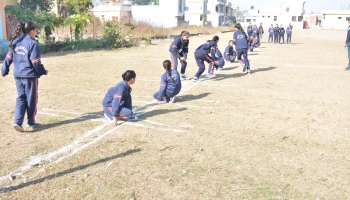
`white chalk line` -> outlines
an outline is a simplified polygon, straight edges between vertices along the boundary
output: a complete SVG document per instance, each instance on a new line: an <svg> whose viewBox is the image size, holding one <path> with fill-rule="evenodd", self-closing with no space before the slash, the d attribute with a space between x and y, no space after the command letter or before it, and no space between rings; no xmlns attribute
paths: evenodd
<svg viewBox="0 0 350 200"><path fill-rule="evenodd" d="M89 116L95 116L102 117L102 115L94 114L89 114L76 112L72 111L60 110L51 109L47 108L43 108L42 110L56 112L60 112L65 113L78 115Z"/></svg>
<svg viewBox="0 0 350 200"><path fill-rule="evenodd" d="M114 128L95 138L95 139L90 142L85 144L80 147L76 147L81 141L95 133L100 131L111 123L107 123L100 125L93 129L87 132L81 137L77 139L72 143L57 150L53 152L45 154L44 156L35 156L30 159L27 164L19 168L12 173L4 176L0 177L0 183L7 179L10 176L15 175L19 175L28 170L33 166L44 161L50 162L59 155L68 151L71 151L68 155L62 156L52 163L57 164L61 161L72 156L82 150L99 141L106 136L112 133L123 125L128 122L123 122ZM134 112L149 106L154 106L148 110L138 114L135 116L139 116L146 113L151 111L158 107L158 104L151 102L150 103L137 107L133 109ZM93 114L88 114L76 112L67 111L63 110L57 110L45 108L43 110L55 112L61 112L70 114L83 115L95 115ZM31 176L32 179L47 168L47 167L53 165L50 163L46 165L41 169L37 171L36 175ZM188 87L189 89L183 91L187 91L195 86L197 84L193 84ZM94 116L100 116L99 114ZM13 186L14 184L10 185ZM45 113L48 114L50 113Z"/></svg>

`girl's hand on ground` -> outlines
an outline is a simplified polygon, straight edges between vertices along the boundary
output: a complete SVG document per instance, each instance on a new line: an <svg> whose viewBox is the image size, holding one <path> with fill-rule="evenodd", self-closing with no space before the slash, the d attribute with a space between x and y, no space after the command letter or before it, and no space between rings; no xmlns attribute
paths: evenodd
<svg viewBox="0 0 350 200"><path fill-rule="evenodd" d="M117 118L113 118L112 126L117 126L118 125Z"/></svg>

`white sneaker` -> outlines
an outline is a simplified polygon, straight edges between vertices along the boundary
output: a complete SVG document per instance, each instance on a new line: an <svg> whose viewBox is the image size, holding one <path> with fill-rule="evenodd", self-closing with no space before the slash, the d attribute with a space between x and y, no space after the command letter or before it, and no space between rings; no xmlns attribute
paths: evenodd
<svg viewBox="0 0 350 200"><path fill-rule="evenodd" d="M196 82L200 82L200 79L196 77L192 77L194 78L192 80Z"/></svg>
<svg viewBox="0 0 350 200"><path fill-rule="evenodd" d="M24 132L24 130L22 126L17 124L13 124L14 129L19 132Z"/></svg>
<svg viewBox="0 0 350 200"><path fill-rule="evenodd" d="M139 120L138 119L138 117L134 116L131 117L127 119L133 121Z"/></svg>
<svg viewBox="0 0 350 200"><path fill-rule="evenodd" d="M175 97L177 96L173 96L172 98L171 96L169 103L174 103L175 101Z"/></svg>
<svg viewBox="0 0 350 200"><path fill-rule="evenodd" d="M184 80L188 80L190 78L184 74L181 74L181 78Z"/></svg>

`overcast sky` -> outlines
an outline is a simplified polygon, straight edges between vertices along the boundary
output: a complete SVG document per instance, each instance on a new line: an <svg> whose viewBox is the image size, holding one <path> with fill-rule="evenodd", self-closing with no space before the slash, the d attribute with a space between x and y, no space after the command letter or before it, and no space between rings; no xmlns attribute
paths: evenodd
<svg viewBox="0 0 350 200"><path fill-rule="evenodd" d="M317 13L321 11L322 10L341 10L345 8L345 10L347 9L350 4L350 0L306 0L305 9L306 12L311 12ZM283 1L279 0L246 0L242 1L234 0L228 0L228 2L232 2L233 5L238 5L240 8L240 10L249 9L253 4L256 9L260 8L275 7L281 7Z"/></svg>

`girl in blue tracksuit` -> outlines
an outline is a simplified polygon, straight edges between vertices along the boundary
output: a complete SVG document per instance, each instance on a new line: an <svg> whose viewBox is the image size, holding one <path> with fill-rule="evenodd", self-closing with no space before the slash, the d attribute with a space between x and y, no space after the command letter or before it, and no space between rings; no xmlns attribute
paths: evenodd
<svg viewBox="0 0 350 200"><path fill-rule="evenodd" d="M214 63L215 64L214 68L215 66L215 69L219 71L220 70L224 67L225 63L224 57L223 56L220 50L217 48L215 52L215 55L216 59Z"/></svg>
<svg viewBox="0 0 350 200"><path fill-rule="evenodd" d="M268 43L273 43L274 39L273 41L274 31L273 24L270 25L272 26L268 29L269 35Z"/></svg>
<svg viewBox="0 0 350 200"><path fill-rule="evenodd" d="M253 28L253 35L254 37L259 36L259 28L258 30L257 25L254 25Z"/></svg>
<svg viewBox="0 0 350 200"><path fill-rule="evenodd" d="M282 44L286 43L285 42L284 35L285 37L285 30L282 24L280 26L280 35L279 42L281 42L282 40L283 38L283 40Z"/></svg>
<svg viewBox="0 0 350 200"><path fill-rule="evenodd" d="M185 74L186 69L187 65L187 57L188 53L189 39L190 33L187 31L182 31L180 35L181 36L176 37L170 46L169 51L170 51L171 59L173 64L173 68L171 69L177 70L178 63L178 59L180 60L181 66L181 78L184 78L182 79L187 80L188 78Z"/></svg>
<svg viewBox="0 0 350 200"><path fill-rule="evenodd" d="M163 63L163 67L166 71L161 77L160 83L160 87L159 91L154 94L153 97L158 100L159 103L164 101L166 102L173 103L175 100L175 96L180 93L181 89L181 83L180 76L177 70L172 69L171 61L167 60L166 59Z"/></svg>
<svg viewBox="0 0 350 200"><path fill-rule="evenodd" d="M253 28L250 22L249 25L247 28L247 33L249 37L253 34Z"/></svg>
<svg viewBox="0 0 350 200"><path fill-rule="evenodd" d="M228 62L229 62L233 63L236 57L236 53L233 48L233 40L230 40L228 45L225 49L224 59Z"/></svg>
<svg viewBox="0 0 350 200"><path fill-rule="evenodd" d="M287 34L287 38L286 43L289 44L291 43L292 31L293 27L290 23L289 25L286 29Z"/></svg>
<svg viewBox="0 0 350 200"><path fill-rule="evenodd" d="M254 43L254 36L250 36L250 38L248 38L248 44L249 52L253 52L255 46Z"/></svg>
<svg viewBox="0 0 350 200"><path fill-rule="evenodd" d="M237 23L235 26L235 30L236 30L233 36L233 40L236 48L237 56L238 61L242 64L243 68L243 72L245 72L247 69L247 73L250 74L250 64L248 58L248 38L244 31L243 31L242 27L240 23ZM242 54L244 59L242 62Z"/></svg>
<svg viewBox="0 0 350 200"><path fill-rule="evenodd" d="M260 46L260 37L258 36L256 36L253 42L254 43L254 47L257 48L261 47Z"/></svg>
<svg viewBox="0 0 350 200"><path fill-rule="evenodd" d="M199 81L199 77L201 76L205 69L204 61L207 61L205 62L209 63L209 67L208 71L207 78L214 77L216 76L213 73L215 61L216 60L215 53L217 46L218 41L219 43L219 38L218 36L214 36L213 39L203 44L197 48L194 54L195 54L195 56L196 62L199 68L196 74L193 78L193 80L197 82ZM208 55L210 52L210 56Z"/></svg>
<svg viewBox="0 0 350 200"><path fill-rule="evenodd" d="M19 23L11 38L9 46L10 49L2 65L2 76L4 77L9 74L11 64L14 63L14 68L13 73L15 80L18 95L16 99L15 116L13 126L16 131L23 132L24 130L22 126L25 113L27 113L27 127L36 127L36 122L35 117L37 112L38 92L38 79L43 75L47 75L48 73L41 61L41 55L38 43L33 39L36 34L36 25L30 21L23 23Z"/></svg>
<svg viewBox="0 0 350 200"><path fill-rule="evenodd" d="M131 89L130 85L134 84L136 79L136 73L132 70L128 70L122 74L123 81L120 82L108 90L102 102L104 112L104 116L111 121L113 126L116 126L118 124L117 121L118 119L129 120L137 120L137 116L133 116L132 105Z"/></svg>

